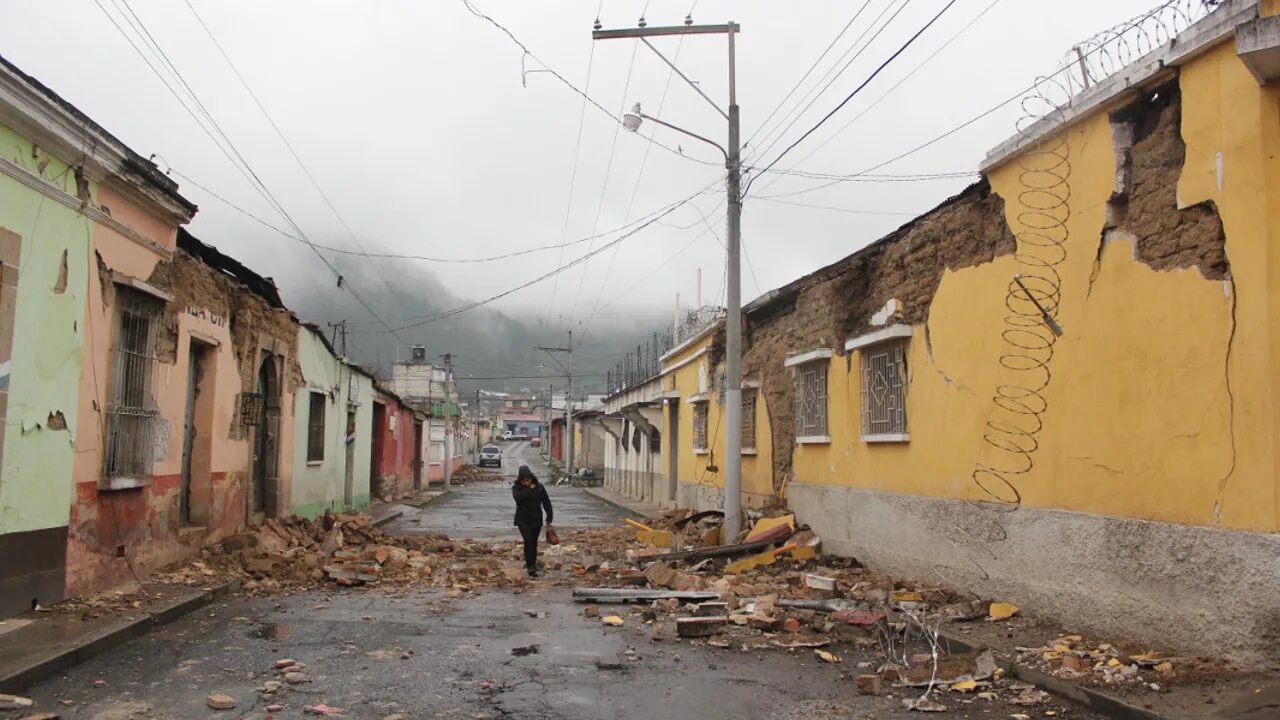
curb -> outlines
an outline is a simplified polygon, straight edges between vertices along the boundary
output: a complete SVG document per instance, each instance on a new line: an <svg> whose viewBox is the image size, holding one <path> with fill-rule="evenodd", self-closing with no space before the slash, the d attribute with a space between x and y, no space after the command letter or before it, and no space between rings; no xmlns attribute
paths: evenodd
<svg viewBox="0 0 1280 720"><path fill-rule="evenodd" d="M148 633L154 628L166 625L213 602L223 599L240 586L238 581L232 581L146 612L140 616L123 618L80 639L72 646L37 659L20 668L0 671L0 692L19 692L55 674Z"/></svg>
<svg viewBox="0 0 1280 720"><path fill-rule="evenodd" d="M1126 703L1118 699L1095 690L1021 666L1014 662L996 657L997 665L1005 670L1008 675L1030 683L1041 689L1077 703L1086 708L1117 720L1170 720L1164 716ZM946 643L948 653L964 653L989 647L939 632L938 637Z"/></svg>
<svg viewBox="0 0 1280 720"><path fill-rule="evenodd" d="M637 511L623 502L617 501L594 492L592 492L592 488L581 488L586 492L595 498L608 505L621 511L628 516L637 520L645 519L647 516Z"/></svg>
<svg viewBox="0 0 1280 720"><path fill-rule="evenodd" d="M372 527L380 527L393 521L403 516L405 511L403 510L398 510L371 522Z"/></svg>
<svg viewBox="0 0 1280 720"><path fill-rule="evenodd" d="M406 503L414 507L419 509L423 509L433 505L452 494L452 489L447 489L436 496L419 503Z"/></svg>

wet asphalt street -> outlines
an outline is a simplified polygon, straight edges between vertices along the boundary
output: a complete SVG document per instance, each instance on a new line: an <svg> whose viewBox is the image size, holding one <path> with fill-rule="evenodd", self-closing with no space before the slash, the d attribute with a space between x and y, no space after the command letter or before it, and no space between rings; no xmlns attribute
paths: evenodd
<svg viewBox="0 0 1280 720"><path fill-rule="evenodd" d="M195 718L305 718L307 704L342 709L340 717L376 720L520 718L534 720L805 720L809 719L916 720L922 715L902 708L903 689L886 687L883 697L858 696L852 677L881 662L871 650L840 647L841 665L821 664L811 651L718 649L670 639L654 642L636 607L601 607L625 617L623 628L607 628L571 602L569 588L541 580L526 588L488 591L451 600L439 591L409 591L402 588L328 589L271 597L236 597L187 616L77 666L24 692L39 703L34 710L55 713L67 720L185 720ZM508 482L473 483L387 528L396 531L440 531L512 538ZM551 488L564 527L615 523L618 517L610 508L577 488ZM942 718L1005 719L1022 708L943 691L940 699L951 708ZM282 685L273 694L259 691L269 681L283 681L275 662L286 657L304 664L308 682ZM1098 720L1098 716L1059 702L1031 709L1035 718L1050 708L1067 720ZM224 693L235 698L236 708L216 712L205 705L210 693ZM512 462L530 464L535 451L526 447L510 453ZM569 580L569 570L552 571L549 579ZM24 713L0 711L0 720L19 719Z"/></svg>
<svg viewBox="0 0 1280 720"><path fill-rule="evenodd" d="M519 539L519 533L513 525L514 505L511 493L511 486L520 465L527 465L544 482L549 482L549 471L539 452L526 441L502 442L504 482L480 482L455 487L449 494L436 501L423 512L409 512L383 528L392 533L441 532L456 537L496 540ZM565 530L612 525L619 521L620 515L616 509L577 488L547 485L547 489L553 505L557 529Z"/></svg>

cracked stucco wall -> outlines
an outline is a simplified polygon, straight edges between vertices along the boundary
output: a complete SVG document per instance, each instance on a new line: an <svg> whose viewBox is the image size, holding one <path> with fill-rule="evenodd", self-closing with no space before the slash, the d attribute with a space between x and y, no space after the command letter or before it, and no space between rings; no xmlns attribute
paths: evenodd
<svg viewBox="0 0 1280 720"><path fill-rule="evenodd" d="M3 436L3 457L0 466L0 533L10 533L66 526L72 497L73 443L78 431L76 411L79 398L89 241L91 220L9 177L0 174L0 232L17 236L20 249L16 262L18 273L13 320L13 347L7 370L8 394ZM8 128L0 125L0 157L42 179L52 187L71 195L78 193L74 170Z"/></svg>
<svg viewBox="0 0 1280 720"><path fill-rule="evenodd" d="M370 378L353 370L332 354L313 329L298 326L297 355L302 382L294 397L292 445L295 449L289 512L309 517L317 516L330 509L337 511L343 510L346 477L347 431L348 409L354 410L356 423L353 453L352 507L363 507L370 502L371 430L373 423L373 383ZM320 391L326 395L325 447L323 460L317 463L308 462L307 455L311 391Z"/></svg>

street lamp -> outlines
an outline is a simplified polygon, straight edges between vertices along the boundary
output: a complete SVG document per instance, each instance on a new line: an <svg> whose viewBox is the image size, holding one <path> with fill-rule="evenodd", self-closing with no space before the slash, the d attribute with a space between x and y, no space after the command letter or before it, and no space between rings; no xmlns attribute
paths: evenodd
<svg viewBox="0 0 1280 720"><path fill-rule="evenodd" d="M633 107L632 111L623 115L622 123L624 128L637 134L643 120L649 120L680 133L715 147L723 155L728 167L729 153L723 146L703 136L684 129L653 116L648 115L642 112L640 103L636 103Z"/></svg>
<svg viewBox="0 0 1280 720"><path fill-rule="evenodd" d="M740 264L741 232L741 171L739 109L736 100L735 38L741 27L733 22L722 25L693 25L690 17L683 26L652 27L612 30L594 30L593 40L638 38L728 121L728 148L709 139L643 113L638 102L631 112L623 115L622 126L635 133L646 119L715 147L724 155L726 172L727 206L726 282L725 403L724 511L723 542L732 543L741 530L741 429L741 287ZM713 100L649 42L648 37L692 34L724 34L728 41L728 112L723 111Z"/></svg>

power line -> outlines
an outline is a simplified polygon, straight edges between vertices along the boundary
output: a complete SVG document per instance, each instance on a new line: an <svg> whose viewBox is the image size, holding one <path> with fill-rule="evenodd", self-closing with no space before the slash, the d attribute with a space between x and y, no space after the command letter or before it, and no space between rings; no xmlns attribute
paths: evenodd
<svg viewBox="0 0 1280 720"><path fill-rule="evenodd" d="M812 204L785 200L774 197L758 197L754 199L775 203L807 208L835 211L861 215L894 216L914 217L918 213L854 209L826 205Z"/></svg>
<svg viewBox="0 0 1280 720"><path fill-rule="evenodd" d="M261 218L173 167L166 162L167 171L208 194L215 199L266 228L292 240L334 253L349 255L357 255L366 254L372 258L417 260L440 263L480 263L498 261L522 256L542 251L559 249L562 244L549 244L498 255L474 258L448 258L414 254L392 253L364 253L314 242L291 233ZM661 212L661 208L631 223L598 234L569 241L565 246L583 244L619 232L625 231L631 224L641 222L657 212ZM718 191L708 190L703 193Z"/></svg>
<svg viewBox="0 0 1280 720"><path fill-rule="evenodd" d="M491 297L448 310L418 322L397 328L399 330L404 330L435 322L490 303L524 289L588 260L593 256L628 238L653 224L662 217L673 212L703 191L699 190L686 198L671 204L660 214L628 232L601 246L552 271Z"/></svg>
<svg viewBox="0 0 1280 720"><path fill-rule="evenodd" d="M254 170L220 126L142 22L129 6L127 0L120 0L128 10L127 16L115 0L113 5L148 48L173 75L180 85L184 88L209 124L223 140L219 140L164 76L147 55L109 12L100 0L93 0L115 28L211 140L250 184L285 220L337 278L339 288L344 287L344 278L340 271L306 238L305 234ZM349 284L345 284L346 288L371 316L380 319L377 314Z"/></svg>
<svg viewBox="0 0 1280 720"><path fill-rule="evenodd" d="M828 173L790 169L777 169L769 170L769 174L799 177L810 179L843 180L853 182L880 183L917 182L954 179L979 175L979 171L959 171L940 173L923 173L864 175L854 174ZM769 197L757 195L756 198Z"/></svg>
<svg viewBox="0 0 1280 720"><path fill-rule="evenodd" d="M183 0L190 11L253 101L325 203L342 226L348 235L393 296L399 294L398 290L393 286L382 271L369 255L363 244L353 231L277 123L248 83L246 79L196 9L190 0Z"/></svg>
<svg viewBox="0 0 1280 720"><path fill-rule="evenodd" d="M633 186L633 190L623 220L628 220L631 215L641 182L643 178L652 145L647 145ZM657 115L661 116L675 73L674 63L678 62L685 36L681 35L678 41L676 51L673 58L659 103ZM609 264L592 307L591 314L587 317L588 322L594 315L599 306L609 279L616 261L620 246L616 246L610 258ZM658 131L655 126L650 132L650 138ZM638 49L638 42L635 49ZM699 209L694 205L695 210ZM584 269L584 278L586 273Z"/></svg>
<svg viewBox="0 0 1280 720"><path fill-rule="evenodd" d="M937 143L991 115L1008 105L1021 99L1026 93L1036 89L1041 83L1066 70L1065 68L1043 78L956 126L932 138L890 158L869 167L864 171L799 191L785 194L786 197L815 191L853 180L858 177L868 174L919 152ZM775 200L785 195L780 194L769 197Z"/></svg>
<svg viewBox="0 0 1280 720"><path fill-rule="evenodd" d="M709 228L694 237L687 243L644 276L610 300L604 307L610 307L634 290L639 287L655 274L664 268L689 249L700 239L708 234ZM720 215L719 220L723 220L728 213Z"/></svg>
<svg viewBox="0 0 1280 720"><path fill-rule="evenodd" d="M801 157L793 166L791 170L773 170L773 174L819 177L825 174L797 172L793 169L815 154L877 106L941 53L998 5L1003 0L993 0L986 7L904 76L861 111L828 137ZM897 181L917 181L977 175L977 171L965 173L925 174L906 178ZM859 182L871 182L870 175L865 179L854 176L845 176ZM779 178L772 178L762 187L767 188ZM838 176L828 175L825 179L837 179ZM883 182L895 181L887 179Z"/></svg>
<svg viewBox="0 0 1280 720"><path fill-rule="evenodd" d="M799 138L785 149L765 167L765 171L769 170L792 150L815 132L846 105L886 68L904 52L926 31L935 23L954 5L957 0L949 0L946 5L908 39L902 46L883 62L861 83L834 108ZM747 192L751 189L748 185Z"/></svg>
<svg viewBox="0 0 1280 720"><path fill-rule="evenodd" d="M567 238L576 184L576 178L582 142L582 136L585 123L587 100L586 92L589 92L596 45L593 41L590 46L584 92L580 109L578 126L566 208L562 232L562 242L560 246L560 252L556 262L557 266L563 262L564 249ZM546 323L549 324L558 290L559 275L557 275L553 284L551 299L547 306L547 312ZM603 4L601 0L601 9Z"/></svg>
<svg viewBox="0 0 1280 720"><path fill-rule="evenodd" d="M502 32L525 53L564 85L591 105L611 119L615 123L621 126L621 119L615 115L585 92L574 85L555 69L545 63L508 29L489 15L483 13L469 0L462 0L465 7L474 15L487 21ZM648 139L649 142L673 154L688 160L702 164L719 166L717 162L700 160L686 155L682 152L659 141Z"/></svg>
<svg viewBox="0 0 1280 720"><path fill-rule="evenodd" d="M623 127L619 122L615 127L605 171L605 176L601 188L596 217L593 226L593 234L597 232L602 215L609 183L619 135ZM639 45L638 41L633 44L633 50L622 95L625 109L625 104L632 78ZM581 294L587 273L588 262L581 275L579 284L569 314L571 324L576 312L576 306Z"/></svg>
<svg viewBox="0 0 1280 720"><path fill-rule="evenodd" d="M864 44L863 40L894 6L892 0L880 13L837 61L837 64L857 48L857 52L847 59L836 74L827 79L836 66L831 67L819 81L828 80L819 88L815 85L797 104L798 110L787 113L784 119L791 118L784 128L780 123L778 127L766 135L766 139L777 131L777 135L762 149L753 154L757 157L762 156L769 152L838 79L853 65L888 28L913 0L904 0L893 13L874 33ZM803 107L799 107L799 103L807 100Z"/></svg>
<svg viewBox="0 0 1280 720"><path fill-rule="evenodd" d="M852 26L870 4L872 0L865 0L862 5L806 71L751 135L747 139L744 145L750 145L754 139L769 123L806 80Z"/></svg>

